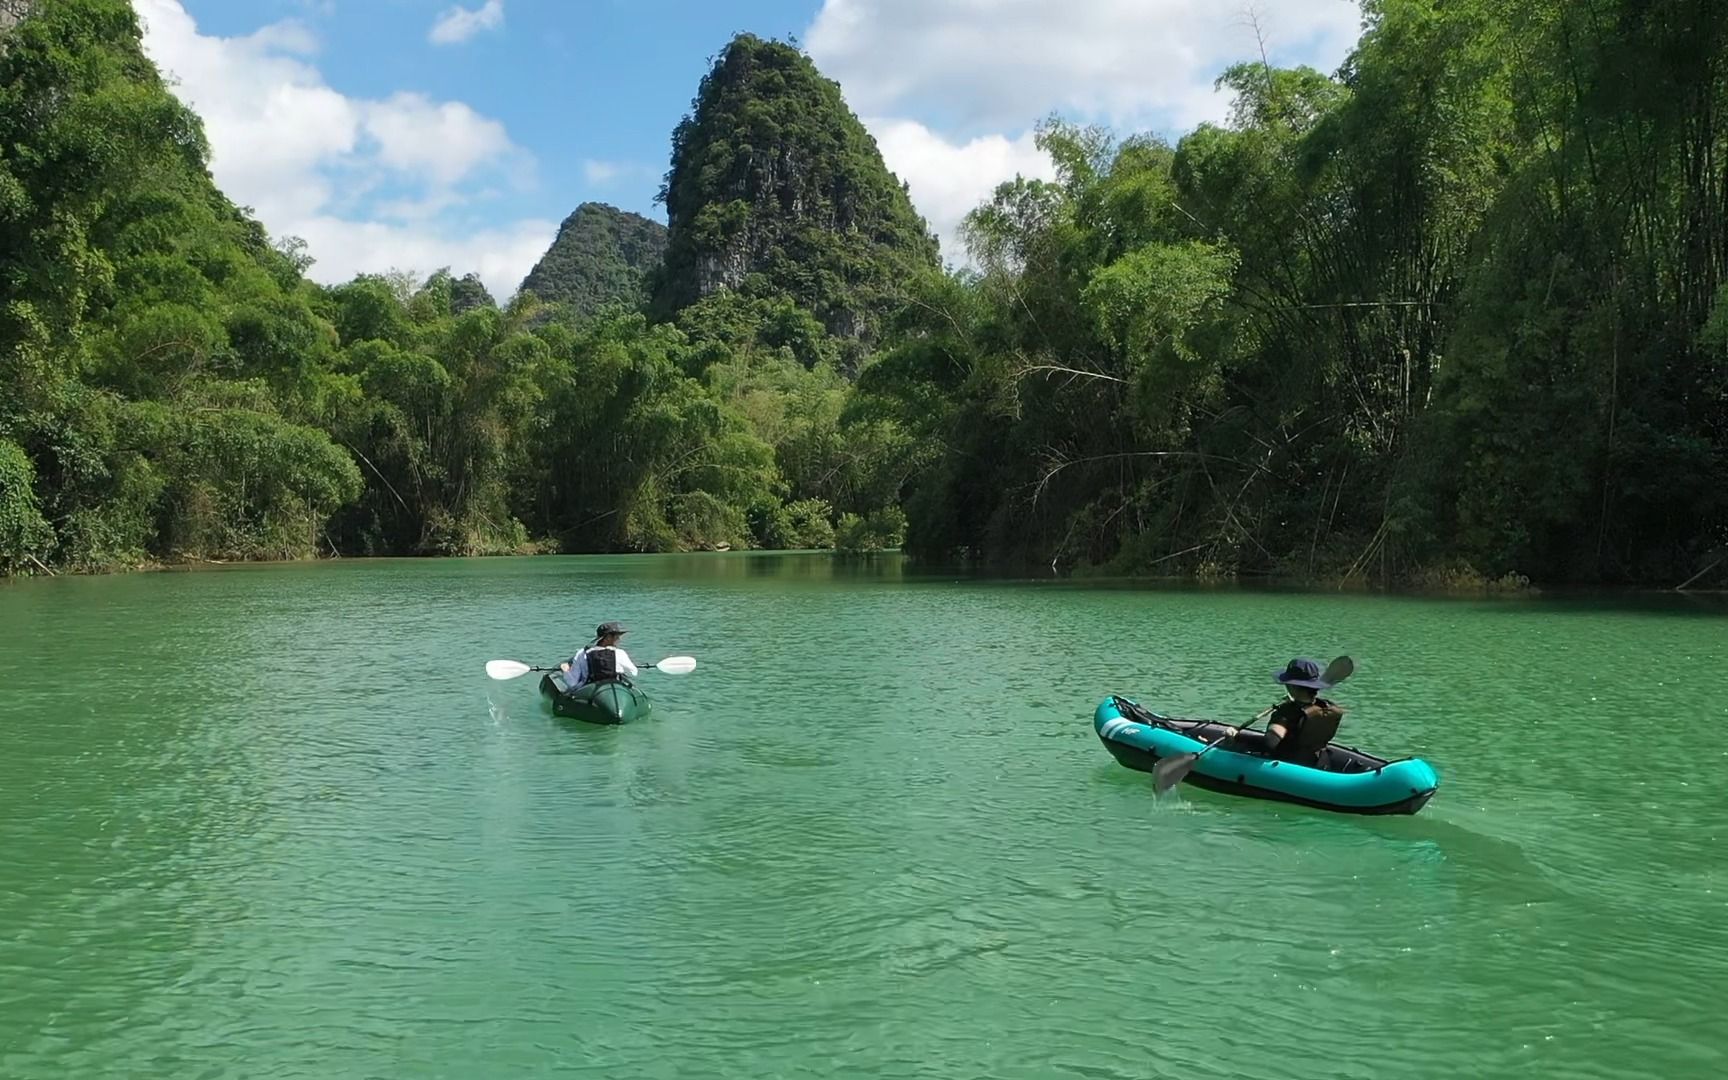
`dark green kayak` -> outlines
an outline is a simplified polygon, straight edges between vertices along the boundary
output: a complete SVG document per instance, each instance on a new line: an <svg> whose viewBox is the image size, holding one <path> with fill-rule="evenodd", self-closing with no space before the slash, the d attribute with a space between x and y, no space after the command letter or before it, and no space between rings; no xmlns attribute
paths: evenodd
<svg viewBox="0 0 1728 1080"><path fill-rule="evenodd" d="M652 709L651 702L645 692L625 678L588 683L573 690L567 689L564 673L554 671L546 674L541 681L541 690L551 701L556 715L598 724L619 724L648 717Z"/></svg>

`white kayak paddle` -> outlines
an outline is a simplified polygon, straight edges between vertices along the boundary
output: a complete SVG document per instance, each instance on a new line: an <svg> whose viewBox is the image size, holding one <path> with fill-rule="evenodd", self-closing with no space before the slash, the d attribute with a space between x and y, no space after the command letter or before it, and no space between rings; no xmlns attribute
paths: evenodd
<svg viewBox="0 0 1728 1080"><path fill-rule="evenodd" d="M533 667L515 660L495 659L486 663L486 673L490 678L501 681L514 679L531 672L557 670L553 668ZM674 675L687 674L695 670L697 660L688 656L667 657L657 663L644 665L644 668Z"/></svg>
<svg viewBox="0 0 1728 1080"><path fill-rule="evenodd" d="M536 670L540 670L517 661L505 659L490 660L486 665L486 673L491 679L503 681L516 678Z"/></svg>

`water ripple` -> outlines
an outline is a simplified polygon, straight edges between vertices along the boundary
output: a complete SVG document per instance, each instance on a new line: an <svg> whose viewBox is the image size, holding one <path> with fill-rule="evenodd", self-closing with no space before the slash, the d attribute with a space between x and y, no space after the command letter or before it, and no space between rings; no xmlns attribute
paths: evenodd
<svg viewBox="0 0 1728 1080"><path fill-rule="evenodd" d="M1709 737L1728 717L1715 692L1725 653L1721 618L1648 610L906 580L896 563L718 558L365 563L34 583L0 594L0 985L0 1075L173 1077L762 1076L1198 1078L1715 1075L1728 1066L1710 988L1728 971L1728 818ZM1145 777L1111 763L1086 723L1097 697L1119 690L1176 711L1248 717L1268 703L1266 671L1293 651L1354 654L1347 737L1373 749L1430 756L1445 775L1440 798L1415 820L1360 820L1194 792L1155 803ZM645 674L657 715L626 729L596 729L550 717L529 680L489 684L478 672L486 658L556 656L602 617L628 617L639 658L691 652L702 664L691 677ZM1625 739L1602 736L1626 711L1615 671L1654 670ZM1288 642L1291 625L1339 627L1336 640Z"/></svg>

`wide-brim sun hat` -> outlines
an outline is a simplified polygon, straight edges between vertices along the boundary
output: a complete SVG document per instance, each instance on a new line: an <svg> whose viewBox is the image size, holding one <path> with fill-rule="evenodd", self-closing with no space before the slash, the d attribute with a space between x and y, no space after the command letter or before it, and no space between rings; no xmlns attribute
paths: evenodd
<svg viewBox="0 0 1728 1080"><path fill-rule="evenodd" d="M1319 690L1329 689L1332 685L1323 679L1323 668L1316 660L1309 658L1295 658L1290 661L1283 670L1275 672L1274 677L1276 681L1287 686L1296 686Z"/></svg>
<svg viewBox="0 0 1728 1080"><path fill-rule="evenodd" d="M609 621L599 625L595 633L597 638L613 635L623 635L629 632L621 622Z"/></svg>

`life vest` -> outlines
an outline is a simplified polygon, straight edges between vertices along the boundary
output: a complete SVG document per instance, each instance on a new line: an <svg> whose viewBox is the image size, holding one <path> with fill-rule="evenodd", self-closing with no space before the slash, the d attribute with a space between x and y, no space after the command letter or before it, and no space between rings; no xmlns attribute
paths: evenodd
<svg viewBox="0 0 1728 1080"><path fill-rule="evenodd" d="M586 661L585 683L613 680L618 678L615 648L607 646L594 646L583 650Z"/></svg>
<svg viewBox="0 0 1728 1080"><path fill-rule="evenodd" d="M1319 716L1309 716L1306 711L1308 706L1291 699L1280 704L1267 721L1268 728L1274 724L1285 727L1286 733L1276 746L1268 746L1268 756L1281 760L1312 766L1316 763L1321 749L1325 747L1336 733L1342 715L1329 700L1317 698L1313 703L1324 710Z"/></svg>

